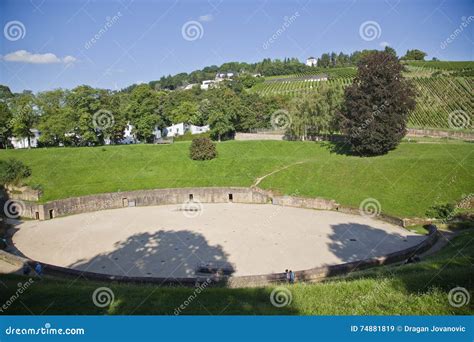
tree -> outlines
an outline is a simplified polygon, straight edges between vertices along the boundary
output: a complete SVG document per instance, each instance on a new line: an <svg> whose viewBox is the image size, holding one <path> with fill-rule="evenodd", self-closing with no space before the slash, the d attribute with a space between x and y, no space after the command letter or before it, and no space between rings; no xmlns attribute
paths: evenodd
<svg viewBox="0 0 474 342"><path fill-rule="evenodd" d="M235 120L240 109L242 109L242 105L240 100L232 90L228 88L216 88L210 94L210 109L208 121L211 131L211 136L219 141L224 137L232 134L235 130Z"/></svg>
<svg viewBox="0 0 474 342"><path fill-rule="evenodd" d="M183 122L187 124L191 123L195 124L195 123L199 122L199 108L197 104L193 102L189 101L183 101L175 108L171 112L171 118L173 123L179 123Z"/></svg>
<svg viewBox="0 0 474 342"><path fill-rule="evenodd" d="M65 145L67 140L67 134L74 130L75 124L74 111L66 105L67 92L63 90L59 89L56 90L39 93L36 98L36 104L38 107L41 118L39 122L38 127L41 133L39 140L43 145L50 146L58 146L61 144Z"/></svg>
<svg viewBox="0 0 474 342"><path fill-rule="evenodd" d="M396 57L397 57L397 54L395 49L387 45L386 47L385 45L384 51L387 53L391 54Z"/></svg>
<svg viewBox="0 0 474 342"><path fill-rule="evenodd" d="M22 161L15 159L9 159L7 160L0 160L0 185L20 185L23 179L29 177L31 174L31 168L23 163Z"/></svg>
<svg viewBox="0 0 474 342"><path fill-rule="evenodd" d="M324 68L329 67L331 61L330 56L328 53L323 53L320 59L318 59L318 67L322 67Z"/></svg>
<svg viewBox="0 0 474 342"><path fill-rule="evenodd" d="M34 98L32 94L28 93L23 93L16 96L13 101L13 117L11 121L12 128L12 132L15 137L22 138L26 138L28 142L28 148L32 147L31 146L31 138L35 136L32 130L37 122L38 118L33 108L34 106Z"/></svg>
<svg viewBox="0 0 474 342"><path fill-rule="evenodd" d="M126 110L127 116L130 122L134 127L133 132L137 139L148 142L153 142L155 138L155 134L154 133L156 129L163 129L166 125L166 121L162 109L165 93L156 91L152 89L147 85L143 84L134 88L130 95Z"/></svg>
<svg viewBox="0 0 474 342"><path fill-rule="evenodd" d="M5 150L8 146L9 140L12 135L12 133L11 122L13 117L11 112L6 103L2 102L0 102L0 148L5 148Z"/></svg>
<svg viewBox="0 0 474 342"><path fill-rule="evenodd" d="M427 54L426 53L422 51L417 49L412 49L414 50L407 50L406 54L405 55L402 59L407 60L424 60Z"/></svg>
<svg viewBox="0 0 474 342"><path fill-rule="evenodd" d="M301 97L295 98L290 105L290 124L287 130L286 134L290 139L313 140L324 134L334 132L334 119L337 113L340 109L342 94L338 88L324 86L317 92Z"/></svg>
<svg viewBox="0 0 474 342"><path fill-rule="evenodd" d="M395 56L389 53L380 51L369 54L360 61L356 77L352 85L345 89L343 109L341 113L341 126L354 152L361 155L377 155L386 153L397 146L405 134L409 111L415 108L415 93L414 86L402 76L403 67Z"/></svg>

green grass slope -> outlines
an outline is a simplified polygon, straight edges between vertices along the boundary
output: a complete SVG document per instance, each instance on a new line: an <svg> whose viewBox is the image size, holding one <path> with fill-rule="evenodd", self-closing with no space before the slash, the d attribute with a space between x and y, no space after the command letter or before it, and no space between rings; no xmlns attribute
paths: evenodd
<svg viewBox="0 0 474 342"><path fill-rule="evenodd" d="M168 145L145 145L17 150L0 151L0 159L16 157L32 167L32 176L26 182L31 185L41 185L44 192L43 201L97 193L156 188L220 186L250 186L256 179L282 167L299 162L303 162L269 176L260 183L261 187L286 194L297 194L310 197L318 196L337 200L341 204L358 207L362 200L369 197L377 199L385 213L404 217L424 216L426 210L433 204L458 200L474 190L474 150L472 144L458 141L443 143L425 141L421 143L403 143L395 150L381 157L363 158L333 153L327 144L308 142L262 141L230 141L217 144L219 155L217 159L203 162L191 160L188 155L189 143L185 142Z"/></svg>

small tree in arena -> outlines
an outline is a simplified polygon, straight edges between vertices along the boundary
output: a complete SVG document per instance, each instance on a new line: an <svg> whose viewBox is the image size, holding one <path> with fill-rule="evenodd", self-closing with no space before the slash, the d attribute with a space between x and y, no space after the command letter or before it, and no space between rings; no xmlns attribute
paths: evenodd
<svg viewBox="0 0 474 342"><path fill-rule="evenodd" d="M403 66L393 54L381 51L376 51L366 56L359 62L357 75L352 85L345 89L344 102L340 124L343 131L346 135L354 153L365 156L385 154L397 146L406 133L406 127L409 111L415 108L415 90L413 84L402 77Z"/></svg>

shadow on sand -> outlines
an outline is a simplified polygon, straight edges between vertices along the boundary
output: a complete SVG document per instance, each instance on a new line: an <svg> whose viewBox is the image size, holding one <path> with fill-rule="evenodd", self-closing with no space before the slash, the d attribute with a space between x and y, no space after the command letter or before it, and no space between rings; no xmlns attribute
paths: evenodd
<svg viewBox="0 0 474 342"><path fill-rule="evenodd" d="M144 233L136 234L116 244L114 251L97 255L89 259L80 260L68 266L77 270L124 276L149 277L165 277L182 278L198 276L209 276L209 274L196 274L197 267L204 265L213 265L217 267L231 267L226 254L220 245L211 246L201 234L192 231L185 230L181 231L160 231L152 233ZM230 274L235 270L231 269Z"/></svg>

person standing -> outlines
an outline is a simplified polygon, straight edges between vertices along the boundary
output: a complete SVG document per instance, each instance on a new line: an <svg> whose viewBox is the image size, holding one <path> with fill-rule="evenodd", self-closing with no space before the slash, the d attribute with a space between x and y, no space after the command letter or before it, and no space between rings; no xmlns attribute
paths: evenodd
<svg viewBox="0 0 474 342"><path fill-rule="evenodd" d="M31 270L31 269L28 263L26 261L23 265L22 271L23 269L23 275L29 275Z"/></svg>
<svg viewBox="0 0 474 342"><path fill-rule="evenodd" d="M289 273L288 269L285 270L286 282L289 283L290 283L290 271Z"/></svg>
<svg viewBox="0 0 474 342"><path fill-rule="evenodd" d="M295 273L291 270L289 271L290 279L290 283L293 284L295 280Z"/></svg>
<svg viewBox="0 0 474 342"><path fill-rule="evenodd" d="M40 263L36 263L35 267L35 271L38 276L41 276L43 271L42 268L42 267Z"/></svg>

